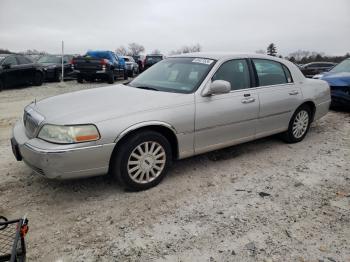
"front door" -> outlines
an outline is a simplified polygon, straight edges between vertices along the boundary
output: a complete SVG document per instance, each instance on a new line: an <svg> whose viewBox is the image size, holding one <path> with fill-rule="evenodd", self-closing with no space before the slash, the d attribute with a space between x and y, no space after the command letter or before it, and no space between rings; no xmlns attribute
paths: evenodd
<svg viewBox="0 0 350 262"><path fill-rule="evenodd" d="M259 109L259 99L256 91L251 88L251 80L247 60L243 59L234 59L223 63L212 77L212 81L219 80L224 80L230 82L231 86L231 92L226 94L214 95L208 97L196 96L195 138L195 153L201 153L216 149L225 147L242 142L254 139Z"/></svg>

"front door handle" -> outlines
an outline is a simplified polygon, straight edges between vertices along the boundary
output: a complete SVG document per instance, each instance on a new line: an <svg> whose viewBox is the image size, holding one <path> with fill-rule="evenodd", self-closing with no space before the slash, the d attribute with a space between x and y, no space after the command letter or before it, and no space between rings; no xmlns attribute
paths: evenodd
<svg viewBox="0 0 350 262"><path fill-rule="evenodd" d="M247 98L240 101L245 104L254 102L255 100L255 98L251 98L253 97L249 98Z"/></svg>
<svg viewBox="0 0 350 262"><path fill-rule="evenodd" d="M292 90L294 91L289 92L289 95L296 95L300 93L296 90Z"/></svg>

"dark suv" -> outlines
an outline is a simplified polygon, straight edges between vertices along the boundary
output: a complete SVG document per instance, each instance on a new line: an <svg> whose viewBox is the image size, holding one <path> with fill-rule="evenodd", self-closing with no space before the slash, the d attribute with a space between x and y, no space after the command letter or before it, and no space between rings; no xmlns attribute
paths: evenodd
<svg viewBox="0 0 350 262"><path fill-rule="evenodd" d="M153 65L157 63L165 58L165 56L161 54L150 54L146 56L144 63L144 70L145 70Z"/></svg>
<svg viewBox="0 0 350 262"><path fill-rule="evenodd" d="M22 85L33 84L38 86L42 85L44 76L42 68L40 65L35 63L28 58L22 55L12 54L0 54L0 91L5 88L9 87Z"/></svg>
<svg viewBox="0 0 350 262"><path fill-rule="evenodd" d="M301 72L307 77L312 77L317 74L328 71L333 68L336 64L331 62L313 62L304 65L300 67Z"/></svg>

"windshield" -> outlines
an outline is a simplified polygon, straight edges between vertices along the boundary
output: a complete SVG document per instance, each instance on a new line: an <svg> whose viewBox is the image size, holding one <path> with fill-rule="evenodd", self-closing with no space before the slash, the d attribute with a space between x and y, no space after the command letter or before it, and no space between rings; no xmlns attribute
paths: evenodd
<svg viewBox="0 0 350 262"><path fill-rule="evenodd" d="M332 69L328 72L336 73L345 72L350 72L350 59L347 59L343 61L337 65Z"/></svg>
<svg viewBox="0 0 350 262"><path fill-rule="evenodd" d="M163 60L151 67L128 84L129 86L156 90L168 92L187 93L191 93L196 90L210 70L215 63L215 60L199 58L194 58L185 57L181 58L170 58Z"/></svg>
<svg viewBox="0 0 350 262"><path fill-rule="evenodd" d="M44 57L39 58L37 62L40 63L61 63L61 57L59 56L42 56Z"/></svg>
<svg viewBox="0 0 350 262"><path fill-rule="evenodd" d="M0 54L0 65L2 63L5 58L5 56L1 56Z"/></svg>

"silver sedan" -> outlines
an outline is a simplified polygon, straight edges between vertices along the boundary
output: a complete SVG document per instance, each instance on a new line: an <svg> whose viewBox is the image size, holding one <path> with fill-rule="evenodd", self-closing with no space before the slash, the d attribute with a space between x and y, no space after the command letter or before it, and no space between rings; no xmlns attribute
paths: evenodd
<svg viewBox="0 0 350 262"><path fill-rule="evenodd" d="M307 133L311 123L325 115L328 111L330 103L330 89L326 82L313 79L306 79L297 67L288 61L269 56L244 54L194 53L167 58L155 65L129 83L82 91L60 95L32 103L25 108L23 120L17 123L13 130L12 147L17 160L22 160L38 174L51 178L74 178L110 174L126 187L135 190L142 190L155 186L163 179L172 160L184 158L275 134L281 133L287 143L294 143L303 140Z"/></svg>

